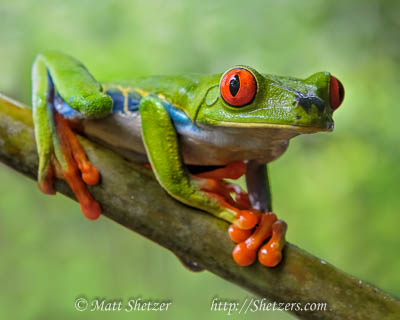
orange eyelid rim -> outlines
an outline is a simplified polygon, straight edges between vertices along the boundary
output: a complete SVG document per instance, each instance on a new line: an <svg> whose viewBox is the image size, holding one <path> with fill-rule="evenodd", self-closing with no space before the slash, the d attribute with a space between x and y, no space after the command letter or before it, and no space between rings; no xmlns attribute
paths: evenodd
<svg viewBox="0 0 400 320"><path fill-rule="evenodd" d="M226 103L232 106L237 107L241 107L249 104L253 101L257 91L257 85L256 80L253 74L249 71L243 68L235 68L225 73L222 78L220 84L220 92L223 99ZM236 74L239 78L240 86L236 94L233 96L230 90L230 81Z"/></svg>

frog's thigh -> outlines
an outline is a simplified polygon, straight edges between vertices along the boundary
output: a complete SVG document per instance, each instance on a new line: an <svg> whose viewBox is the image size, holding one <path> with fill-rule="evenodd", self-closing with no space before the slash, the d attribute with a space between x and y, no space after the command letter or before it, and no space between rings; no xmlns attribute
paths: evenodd
<svg viewBox="0 0 400 320"><path fill-rule="evenodd" d="M172 196L182 202L214 214L218 216L222 210L219 204L215 199L200 191L190 176L184 164L180 153L177 134L173 125L172 121L161 100L154 96L148 96L142 99L139 107L141 116L142 126L142 135L147 154L156 177L162 187ZM228 218L229 222L234 220L234 212Z"/></svg>
<svg viewBox="0 0 400 320"><path fill-rule="evenodd" d="M47 68L46 76L49 74L56 90L68 105L88 117L96 117L94 118L104 117L111 113L113 103L111 97L102 92L102 87L100 83L96 81L86 68L77 60L67 55L57 52L49 52L37 56L36 63L42 64Z"/></svg>

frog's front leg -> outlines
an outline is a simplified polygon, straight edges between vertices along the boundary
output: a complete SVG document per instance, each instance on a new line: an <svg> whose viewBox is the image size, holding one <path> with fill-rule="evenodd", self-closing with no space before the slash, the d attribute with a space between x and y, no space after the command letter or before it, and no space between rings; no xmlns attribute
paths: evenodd
<svg viewBox="0 0 400 320"><path fill-rule="evenodd" d="M201 209L213 214L218 217L235 224L242 229L251 229L258 223L258 215L249 210L241 210L227 202L225 198L211 191L200 191L202 182L189 173L181 158L177 134L172 121L163 101L157 97L150 95L142 99L139 107L142 124L142 135L147 154L156 177L162 187L172 196L187 205Z"/></svg>
<svg viewBox="0 0 400 320"><path fill-rule="evenodd" d="M258 261L266 266L272 267L277 265L281 261L282 255L282 250L285 244L285 235L287 227L285 222L277 219L276 215L272 211L272 203L268 177L267 164L253 160L249 160L246 166L246 182L249 201L252 207L263 212L259 223L254 233L247 238L243 231L236 229L234 225L230 227L230 233L232 240L238 243L233 252L233 256L236 262L241 265L248 265L254 262L257 256L258 251ZM263 242L270 237L267 243L263 245Z"/></svg>
<svg viewBox="0 0 400 320"><path fill-rule="evenodd" d="M101 117L111 112L112 106L112 101L110 97L101 92L101 86L89 73L84 66L71 57L58 53L50 53L36 57L32 70L32 94L33 116L35 127L35 135L39 157L38 184L40 189L47 194L54 194L53 182L54 176L65 179L73 191L81 205L82 211L88 219L97 219L101 212L99 204L94 201L85 184L93 185L99 181L99 174L96 168L92 166L70 126L70 122L57 112L55 104L61 100L69 110L74 117Z"/></svg>

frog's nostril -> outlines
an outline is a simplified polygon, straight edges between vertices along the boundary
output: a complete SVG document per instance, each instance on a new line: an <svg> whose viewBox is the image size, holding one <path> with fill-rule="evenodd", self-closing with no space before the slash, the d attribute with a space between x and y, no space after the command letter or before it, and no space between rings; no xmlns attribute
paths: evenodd
<svg viewBox="0 0 400 320"><path fill-rule="evenodd" d="M344 88L342 84L336 77L332 76L330 78L330 103L331 107L334 111L340 106L343 101L344 97Z"/></svg>

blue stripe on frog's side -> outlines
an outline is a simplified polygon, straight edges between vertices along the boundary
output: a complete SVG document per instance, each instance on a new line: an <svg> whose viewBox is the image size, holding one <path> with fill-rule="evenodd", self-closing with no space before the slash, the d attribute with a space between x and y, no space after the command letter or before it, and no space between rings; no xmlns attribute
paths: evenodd
<svg viewBox="0 0 400 320"><path fill-rule="evenodd" d="M179 133L186 133L187 136L190 136L192 134L201 132L200 131L200 130L192 121L186 114L185 112L175 107L171 104L165 101L164 100L164 105L173 122L176 129Z"/></svg>
<svg viewBox="0 0 400 320"><path fill-rule="evenodd" d="M139 104L142 96L134 90L116 87L112 87L105 91L113 99L113 108L112 113L116 114L120 113L125 114L131 114L139 111ZM163 104L173 121L174 125L179 133L199 133L199 128L192 123L191 119L186 114L185 112L177 108L164 99ZM54 98L54 106L58 113L59 113L65 118L70 120L84 118L84 115L78 111L74 109L63 100L57 92Z"/></svg>
<svg viewBox="0 0 400 320"><path fill-rule="evenodd" d="M105 91L113 100L113 113L128 113L137 112L139 108L139 104L142 97L139 93L129 88L112 87ZM177 108L168 102L167 100L161 99L175 126L178 132L182 133L185 132L191 132L193 133L199 130L185 113L185 112Z"/></svg>
<svg viewBox="0 0 400 320"><path fill-rule="evenodd" d="M129 88L112 87L105 92L112 98L113 102L113 113L129 113L138 111L140 101L142 97L139 93Z"/></svg>

